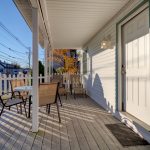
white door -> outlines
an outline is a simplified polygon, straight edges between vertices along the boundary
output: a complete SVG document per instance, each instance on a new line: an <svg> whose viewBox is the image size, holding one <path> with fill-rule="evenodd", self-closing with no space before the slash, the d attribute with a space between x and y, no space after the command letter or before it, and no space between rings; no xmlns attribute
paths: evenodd
<svg viewBox="0 0 150 150"><path fill-rule="evenodd" d="M123 26L122 31L123 59L123 63L125 67L126 71L126 73L124 76L124 107L125 111L129 113L144 122L150 125L150 57L149 36L149 13L148 9L146 9Z"/></svg>

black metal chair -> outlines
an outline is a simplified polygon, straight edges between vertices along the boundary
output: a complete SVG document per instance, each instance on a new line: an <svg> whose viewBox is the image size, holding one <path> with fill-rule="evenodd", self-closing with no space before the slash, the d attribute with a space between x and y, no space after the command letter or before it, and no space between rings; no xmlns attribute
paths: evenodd
<svg viewBox="0 0 150 150"><path fill-rule="evenodd" d="M10 109L10 107L16 105L16 107L19 103L20 104L20 108L22 113L22 103L25 107L24 102L25 101L21 98L17 97L18 98L13 97L13 93L11 92L9 92L1 95L0 96L0 104L2 107L0 114L0 116L1 116L5 108L5 107ZM26 109L24 106L25 112L26 116L27 114L26 113Z"/></svg>

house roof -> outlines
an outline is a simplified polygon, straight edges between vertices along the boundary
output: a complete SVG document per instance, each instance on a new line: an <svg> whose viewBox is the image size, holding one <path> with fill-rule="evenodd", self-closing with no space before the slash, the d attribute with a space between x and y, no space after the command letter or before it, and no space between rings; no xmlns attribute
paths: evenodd
<svg viewBox="0 0 150 150"><path fill-rule="evenodd" d="M5 68L14 69L16 65L12 64L9 64L5 62L1 62L0 60L0 65Z"/></svg>

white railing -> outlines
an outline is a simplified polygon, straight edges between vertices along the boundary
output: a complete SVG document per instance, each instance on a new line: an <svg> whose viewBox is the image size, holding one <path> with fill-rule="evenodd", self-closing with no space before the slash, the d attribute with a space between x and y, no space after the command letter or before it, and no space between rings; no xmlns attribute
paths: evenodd
<svg viewBox="0 0 150 150"><path fill-rule="evenodd" d="M12 80L16 80L14 79L22 80L22 78L25 82L25 85L32 85L32 76L30 75L23 75L23 74L15 76L16 75L11 76L13 75L8 75L8 76L5 74L0 74L0 95L3 93L11 92L11 88L10 81ZM41 83L45 82L45 77L41 75L39 77L39 83ZM51 78L49 77L48 77L49 79Z"/></svg>
<svg viewBox="0 0 150 150"><path fill-rule="evenodd" d="M17 76L13 75L12 77L12 75L8 75L8 76L5 74L0 74L0 96L3 93L11 92L11 88L10 81L13 80L17 79L19 80L24 79L25 83L25 85L32 85L32 77L31 75L27 75L19 74ZM66 73L62 74L61 74L55 73L57 74L53 74L53 76L48 76L47 77L47 81L50 82L51 77L53 78L55 75L55 78L58 74L58 76L61 75L63 76L63 84L64 82L66 86L69 87L71 82L71 74ZM42 83L44 83L46 81L45 76L40 75L39 78L39 84ZM81 83L84 83L82 82L83 77L84 76L80 75L80 79ZM75 83L76 82L75 79L76 78L72 79ZM79 75L80 74L73 74L75 75Z"/></svg>

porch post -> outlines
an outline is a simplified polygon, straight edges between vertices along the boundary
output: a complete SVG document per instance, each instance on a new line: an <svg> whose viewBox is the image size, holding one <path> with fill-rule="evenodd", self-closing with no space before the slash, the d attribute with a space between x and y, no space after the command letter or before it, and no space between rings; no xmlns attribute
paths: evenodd
<svg viewBox="0 0 150 150"><path fill-rule="evenodd" d="M46 38L44 41L45 57L44 60L45 60L44 73L45 78L45 82L48 82L48 56L47 58L48 54L48 42Z"/></svg>
<svg viewBox="0 0 150 150"><path fill-rule="evenodd" d="M50 46L48 50L49 54L48 64L49 66L48 65L49 69L49 78L50 80L51 72L51 60L50 62L51 53Z"/></svg>
<svg viewBox="0 0 150 150"><path fill-rule="evenodd" d="M32 101L32 132L38 132L39 123L38 112L39 101L38 92L38 69L39 71L38 64L38 45L39 31L38 20L39 22L38 13L38 8L32 8L32 35L33 33L32 38L32 43L33 49L32 54L33 58L32 60L33 68L32 66L33 72L33 85L32 89L33 87L32 94L33 94Z"/></svg>
<svg viewBox="0 0 150 150"><path fill-rule="evenodd" d="M52 58L51 63L51 74L53 77L53 48L51 51L51 60Z"/></svg>

